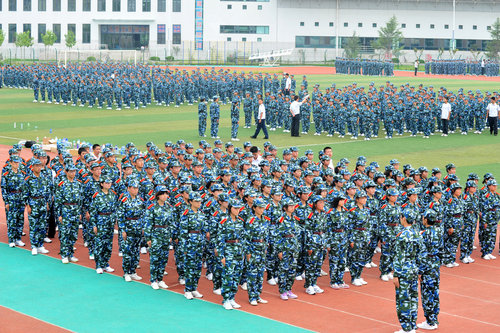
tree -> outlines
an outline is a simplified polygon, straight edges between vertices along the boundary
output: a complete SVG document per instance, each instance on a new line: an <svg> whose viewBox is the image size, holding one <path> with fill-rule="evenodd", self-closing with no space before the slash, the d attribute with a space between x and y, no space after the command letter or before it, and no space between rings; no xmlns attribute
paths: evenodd
<svg viewBox="0 0 500 333"><path fill-rule="evenodd" d="M70 49L76 45L76 40L74 32L71 30L69 30L67 34L64 35L65 39L65 45Z"/></svg>
<svg viewBox="0 0 500 333"><path fill-rule="evenodd" d="M0 47L1 47L5 39L5 34L1 28L0 30Z"/></svg>
<svg viewBox="0 0 500 333"><path fill-rule="evenodd" d="M46 56L47 54L47 47L54 45L55 41L57 40L57 36L51 30L47 30L45 34L42 34L42 39L43 43L45 46Z"/></svg>
<svg viewBox="0 0 500 333"><path fill-rule="evenodd" d="M345 56L350 59L356 58L359 56L361 48L360 38L356 35L355 31L352 36L352 37L347 38L347 42L344 48Z"/></svg>
<svg viewBox="0 0 500 333"><path fill-rule="evenodd" d="M25 48L33 46L34 42L34 38L30 36L30 31L24 31L26 32L18 33L16 35L16 39L15 44L17 47L21 47L23 52L23 57L24 59Z"/></svg>
<svg viewBox="0 0 500 333"><path fill-rule="evenodd" d="M386 59L392 59L392 53L398 53L404 46L400 45L403 39L403 35L401 31L398 26L398 22L396 17L392 16L385 26L380 28L378 32L379 38L372 43L372 47L377 50L382 50L385 54Z"/></svg>
<svg viewBox="0 0 500 333"><path fill-rule="evenodd" d="M487 45L486 50L486 54L488 58L497 60L499 59L500 47L500 18L497 18L495 22L493 24L490 31L491 39L492 39Z"/></svg>

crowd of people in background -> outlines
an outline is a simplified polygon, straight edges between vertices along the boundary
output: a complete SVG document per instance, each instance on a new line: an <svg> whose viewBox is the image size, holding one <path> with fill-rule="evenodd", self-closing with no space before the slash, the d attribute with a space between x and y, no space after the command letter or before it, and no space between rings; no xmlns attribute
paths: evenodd
<svg viewBox="0 0 500 333"><path fill-rule="evenodd" d="M335 61L336 74L364 75L377 76L394 76L394 63L388 59L384 61L371 59L361 59L359 58L355 59L343 58L337 57Z"/></svg>
<svg viewBox="0 0 500 333"><path fill-rule="evenodd" d="M453 60L451 59L439 60L434 59L425 63L425 74L448 75L464 75L487 76L499 76L500 66L498 62L483 59L475 61L459 59Z"/></svg>

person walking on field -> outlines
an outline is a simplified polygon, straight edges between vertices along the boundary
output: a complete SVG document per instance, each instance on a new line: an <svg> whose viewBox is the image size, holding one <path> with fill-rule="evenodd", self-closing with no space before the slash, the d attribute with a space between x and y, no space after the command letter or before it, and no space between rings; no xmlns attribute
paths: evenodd
<svg viewBox="0 0 500 333"><path fill-rule="evenodd" d="M491 97L491 101L488 105L487 108L487 112L488 122L490 130L490 135L493 134L496 136L498 135L498 122L500 106L496 103L496 99L495 97Z"/></svg>
<svg viewBox="0 0 500 333"><path fill-rule="evenodd" d="M266 122L266 111L265 106L262 99L259 99L258 119L256 131L254 135L250 138L256 139L258 134L259 134L261 129L263 130L265 137L264 139L269 139L268 134L265 122Z"/></svg>
<svg viewBox="0 0 500 333"><path fill-rule="evenodd" d="M418 76L417 75L419 64L419 59L416 59L414 65L414 76Z"/></svg>
<svg viewBox="0 0 500 333"><path fill-rule="evenodd" d="M300 107L309 97L309 95L306 95L302 101L303 102L298 102L299 98L296 94L294 97L294 101L291 103L290 108L290 112L292 116L291 132L291 136L294 137L299 137L300 117Z"/></svg>
<svg viewBox="0 0 500 333"><path fill-rule="evenodd" d="M442 136L448 136L448 125L451 113L451 106L448 102L448 98L444 98L444 102L442 106L441 113L442 129L443 133Z"/></svg>

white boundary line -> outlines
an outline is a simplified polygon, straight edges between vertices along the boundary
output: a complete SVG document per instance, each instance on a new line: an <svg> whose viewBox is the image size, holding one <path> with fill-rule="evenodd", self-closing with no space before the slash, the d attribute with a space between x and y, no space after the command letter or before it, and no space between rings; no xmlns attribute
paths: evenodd
<svg viewBox="0 0 500 333"><path fill-rule="evenodd" d="M5 136L1 136L0 134L0 138L10 139L15 140L26 140L28 139L18 138Z"/></svg>

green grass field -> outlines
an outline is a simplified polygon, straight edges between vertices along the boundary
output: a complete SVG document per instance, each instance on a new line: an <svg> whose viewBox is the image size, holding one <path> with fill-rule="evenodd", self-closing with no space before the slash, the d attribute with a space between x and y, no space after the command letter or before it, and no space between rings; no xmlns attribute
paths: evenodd
<svg viewBox="0 0 500 333"><path fill-rule="evenodd" d="M148 140L160 146L166 141L174 141L181 138L196 145L200 139L197 134L197 105L191 106L184 105L179 108L150 106L136 110L103 110L48 104L34 104L31 90L0 89L0 144L13 144L19 139L41 139L45 136L88 141L94 143L110 143L121 146L130 141L143 148ZM299 138L291 139L290 135L277 131L270 132L271 142L281 148L293 145L299 146L302 152L309 148L318 151L327 145L334 147L334 158L346 157L354 161L360 155L366 156L369 161L376 160L383 166L392 158L397 158L403 163L409 163L414 166L441 167L450 162L454 162L458 167L458 174L462 179L470 172L476 172L481 175L488 171L500 176L500 139L485 132L481 135L471 133L467 136L453 134L446 138L436 135L428 139L403 136L388 140L380 138L371 141L330 138L310 134ZM399 85L407 82L416 86L421 83L426 86L433 85L437 90L442 85L456 92L461 87L466 91L470 90L494 91L498 88L498 83L467 80L446 80L398 77L389 79L395 84ZM338 88L355 82L366 87L373 80L377 86L385 84L386 78L337 75L309 75L308 80L311 87L317 82L323 90L335 82ZM230 128L229 105L221 107L221 121L219 135L225 142L230 139ZM240 145L253 134L254 129L245 129L239 128ZM262 133L260 139L251 141L259 146L264 142ZM242 113L240 123L244 122Z"/></svg>

